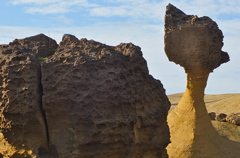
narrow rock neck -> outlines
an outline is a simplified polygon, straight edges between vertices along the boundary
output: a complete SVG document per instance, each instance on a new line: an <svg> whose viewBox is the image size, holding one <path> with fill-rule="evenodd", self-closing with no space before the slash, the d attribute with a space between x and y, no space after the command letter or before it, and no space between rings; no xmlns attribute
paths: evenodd
<svg viewBox="0 0 240 158"><path fill-rule="evenodd" d="M204 99L204 94L205 88L207 84L208 77L210 72L201 70L197 70L199 71L195 71L189 72L187 74L187 82L186 93L189 93L190 97L195 101L199 101Z"/></svg>
<svg viewBox="0 0 240 158"><path fill-rule="evenodd" d="M206 109L204 101L204 94L205 88L207 84L208 77L210 72L205 70L195 70L193 71L187 72L187 83L186 90L183 96L178 105L179 108L187 110L198 109L204 109L204 111L206 111L205 108Z"/></svg>

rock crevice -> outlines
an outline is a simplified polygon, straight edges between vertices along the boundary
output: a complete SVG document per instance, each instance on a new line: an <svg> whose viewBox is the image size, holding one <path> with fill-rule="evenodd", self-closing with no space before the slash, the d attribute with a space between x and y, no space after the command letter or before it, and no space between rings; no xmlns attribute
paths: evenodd
<svg viewBox="0 0 240 158"><path fill-rule="evenodd" d="M49 134L48 123L45 110L43 106L43 95L44 95L43 91L42 76L42 69L40 65L39 78L38 76L39 82L39 93L40 97L39 97L40 99L39 100L40 112L42 113L42 117L44 122L46 132L46 136L48 147L48 151L49 149L49 140L50 142Z"/></svg>
<svg viewBox="0 0 240 158"><path fill-rule="evenodd" d="M20 40L15 40L8 45L0 45L0 56L1 70L0 74L1 102L1 110L0 114L1 120L1 133L2 137L0 140L0 153L6 157L14 157L23 156L27 157L36 155L40 155L48 150L46 129L47 127L44 120L44 115L42 107L41 68L39 58L51 54L52 50L58 47L57 43L53 40L42 34Z"/></svg>

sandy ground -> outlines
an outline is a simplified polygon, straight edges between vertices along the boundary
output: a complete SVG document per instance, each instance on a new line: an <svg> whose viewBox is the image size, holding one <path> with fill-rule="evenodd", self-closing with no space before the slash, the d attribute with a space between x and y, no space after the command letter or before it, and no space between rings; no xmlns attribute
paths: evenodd
<svg viewBox="0 0 240 158"><path fill-rule="evenodd" d="M218 95L205 95L205 101L208 112L212 112L229 114L232 113L240 113L240 94L220 94ZM240 126L233 125L229 123L224 122L212 121L212 123L215 128L221 136L225 137L233 141L240 142ZM171 109L172 109L177 105L183 94L184 93L178 93L176 94L168 95L168 97L172 105Z"/></svg>

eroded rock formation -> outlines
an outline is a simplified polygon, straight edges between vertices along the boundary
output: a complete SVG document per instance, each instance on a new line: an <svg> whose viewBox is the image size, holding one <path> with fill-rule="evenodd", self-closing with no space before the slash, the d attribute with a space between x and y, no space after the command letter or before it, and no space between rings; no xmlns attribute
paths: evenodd
<svg viewBox="0 0 240 158"><path fill-rule="evenodd" d="M55 41L42 34L21 40L16 40L9 44L0 46L1 80L1 84L0 139L0 153L6 157L45 157L64 158L68 157L77 158L84 158L89 157L104 158L108 157L115 158L121 158L125 157L134 158L153 158L166 157L166 147L169 142L169 132L166 118L170 105L162 85L160 81L156 80L149 74L146 62L143 58L140 48L132 44L121 44L115 47L110 46L91 40L83 39L79 40L75 37L71 35L64 35L61 43L58 46Z"/></svg>
<svg viewBox="0 0 240 158"><path fill-rule="evenodd" d="M215 120L219 121L220 122L226 122L226 119L227 115L223 113L219 113L221 114L217 114Z"/></svg>
<svg viewBox="0 0 240 158"><path fill-rule="evenodd" d="M228 122L236 125L240 125L240 113L235 114L237 113L234 113L227 115L226 120Z"/></svg>
<svg viewBox="0 0 240 158"><path fill-rule="evenodd" d="M216 120L216 113L215 112L212 112L208 113L208 114L211 120Z"/></svg>
<svg viewBox="0 0 240 158"><path fill-rule="evenodd" d="M108 46L91 40L82 39L79 41L75 36L65 35L56 53L48 60L44 63L42 68L43 98L43 104L47 117L49 129L50 144L56 146L57 152L64 157L71 155L79 158L92 157L104 158L109 157L115 158L116 157L160 157L169 141L168 139L167 125L165 121L168 108L168 101L165 95L160 82L152 78L146 68L146 61L142 58L142 54L139 47L129 44L121 44L115 47Z"/></svg>
<svg viewBox="0 0 240 158"><path fill-rule="evenodd" d="M172 61L184 68L187 75L187 86L184 94L176 108L172 110L168 116L168 120L171 136L171 142L167 148L170 158L214 158L239 157L240 153L239 149L240 145L236 143L220 137L212 125L204 103L204 92L209 74L212 71L223 63L229 61L229 57L227 53L222 51L221 49L223 45L223 36L216 23L208 17L197 18L197 16L187 15L172 5L170 3L167 7L165 19L165 51L170 61Z"/></svg>
<svg viewBox="0 0 240 158"><path fill-rule="evenodd" d="M37 56L41 57L51 52L51 49L57 49L57 43L53 40L42 34L40 35L19 40L15 40L8 45L0 45L0 63L1 67L0 76L0 86L1 90L0 105L0 126L1 124L0 133L0 153L4 155L5 157L15 155L35 155L36 153L43 154L48 148L47 134L45 122L43 114L41 92L41 67ZM42 52L43 49L45 53Z"/></svg>

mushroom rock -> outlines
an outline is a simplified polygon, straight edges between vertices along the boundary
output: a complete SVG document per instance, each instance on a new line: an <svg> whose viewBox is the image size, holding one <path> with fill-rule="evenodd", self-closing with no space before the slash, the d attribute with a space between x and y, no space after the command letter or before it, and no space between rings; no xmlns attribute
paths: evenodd
<svg viewBox="0 0 240 158"><path fill-rule="evenodd" d="M88 157L95 158L104 158L108 157L115 158L131 157L144 158L157 158L166 156L166 147L169 142L169 130L166 120L170 104L160 81L153 78L149 73L146 62L143 58L141 48L130 43L126 44L121 44L115 47L106 45L92 40L83 39L79 40L74 35L64 35L57 50L54 55L42 63L43 106L45 110L48 127L50 149L56 149L57 157L62 158L71 157L84 158Z"/></svg>
<svg viewBox="0 0 240 158"><path fill-rule="evenodd" d="M165 23L165 35L164 39L165 43L165 52L169 60L174 62L184 68L187 75L187 83L186 90L177 107L168 114L168 124L170 129L171 139L171 143L168 145L167 150L170 158L215 158L238 157L240 153L239 149L240 145L224 138L220 137L212 125L204 101L204 92L209 74L211 72L225 62L229 61L229 57L227 53L222 51L221 49L223 45L223 36L221 31L218 27L217 24L208 17L199 17L191 15L187 15L173 5L169 4L166 8Z"/></svg>

